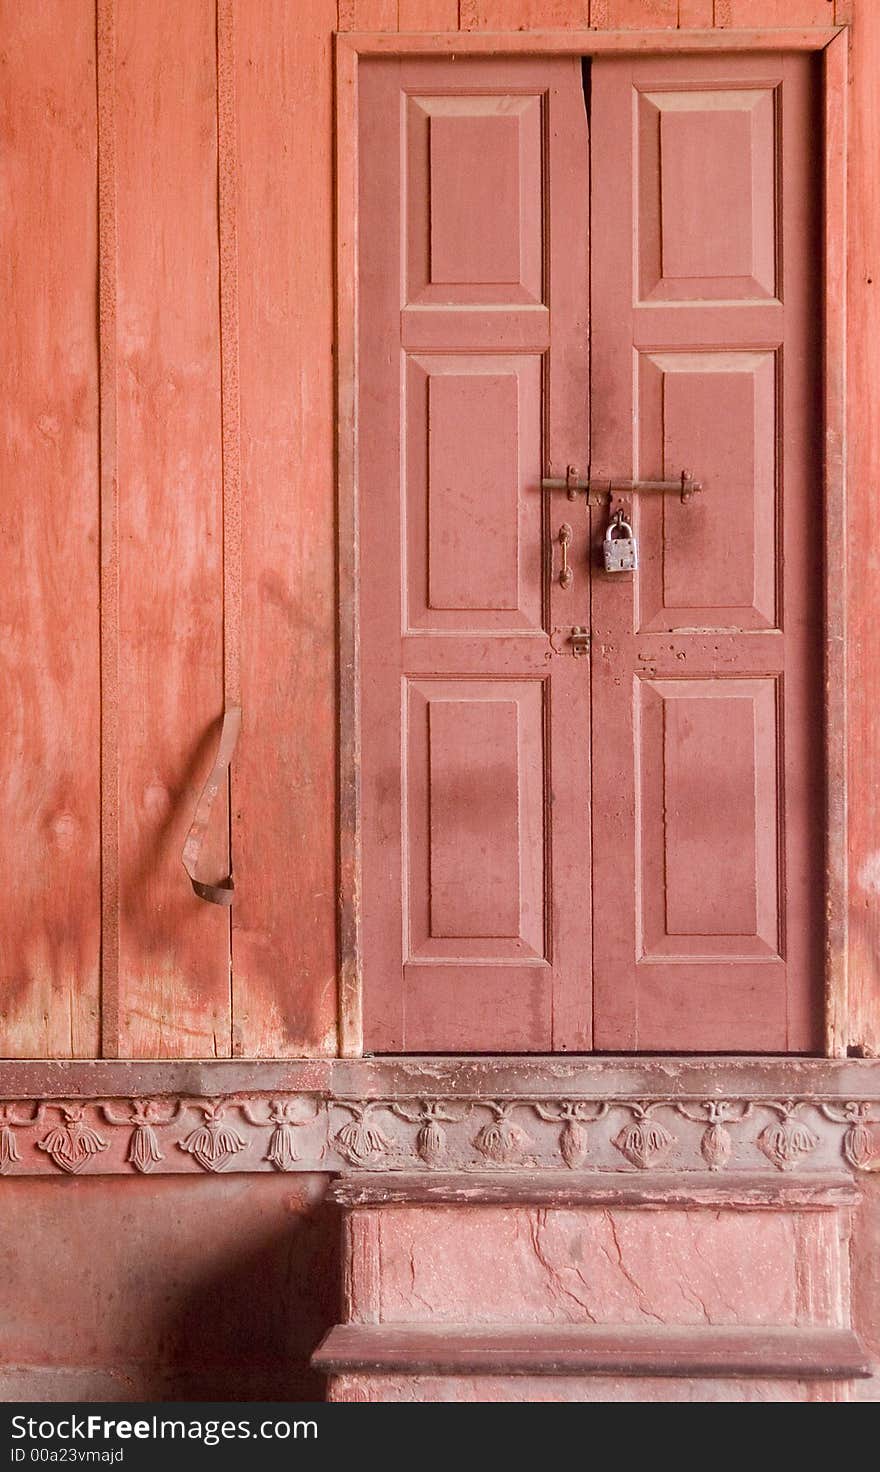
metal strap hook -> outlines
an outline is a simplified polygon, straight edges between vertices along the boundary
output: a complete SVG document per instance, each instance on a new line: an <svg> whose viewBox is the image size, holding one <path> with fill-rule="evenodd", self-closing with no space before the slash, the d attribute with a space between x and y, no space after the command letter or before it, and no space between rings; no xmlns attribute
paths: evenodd
<svg viewBox="0 0 880 1472"><path fill-rule="evenodd" d="M234 706L225 711L213 765L199 797L194 816L183 846L181 858L196 895L207 902L228 907L233 903L234 884L231 872L223 881L209 883L198 878L198 871L202 848L216 797L230 765L241 727L242 707Z"/></svg>

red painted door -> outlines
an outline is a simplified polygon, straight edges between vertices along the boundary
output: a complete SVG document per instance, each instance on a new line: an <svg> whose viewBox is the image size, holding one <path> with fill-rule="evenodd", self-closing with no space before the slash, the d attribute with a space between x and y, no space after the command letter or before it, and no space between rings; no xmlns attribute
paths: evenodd
<svg viewBox="0 0 880 1472"><path fill-rule="evenodd" d="M359 483L361 550L363 945L366 1048L381 1051L539 1051L590 1046L589 813L589 678L585 661L554 653L547 632L587 618L586 518L562 493L546 505L540 486L544 461L563 474L567 456L586 457L588 147L579 60L376 61L361 68ZM548 568L548 538L569 523L582 549L570 590Z"/></svg>
<svg viewBox="0 0 880 1472"><path fill-rule="evenodd" d="M818 441L811 73L806 59L597 61L591 70L590 131L577 59L366 61L360 80L359 435L362 914L365 1044L367 1051L806 1050L818 1045L821 926ZM608 513L540 483L588 463L591 424L593 476L664 479L690 468L706 487L691 503L657 493L626 499L642 554L637 574L605 574L600 551Z"/></svg>
<svg viewBox="0 0 880 1472"><path fill-rule="evenodd" d="M817 190L820 129L810 57L598 61L593 69L592 302L593 470L598 474L673 478L687 467L704 482L704 492L684 505L676 495L635 495L632 514L642 553L638 574L592 578L595 1046L601 1050L806 1051L820 1047L822 934L821 443Z"/></svg>

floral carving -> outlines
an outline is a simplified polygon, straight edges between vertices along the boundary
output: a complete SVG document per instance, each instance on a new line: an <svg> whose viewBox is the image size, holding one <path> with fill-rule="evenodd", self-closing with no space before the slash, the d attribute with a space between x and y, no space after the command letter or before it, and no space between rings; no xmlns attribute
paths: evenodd
<svg viewBox="0 0 880 1472"><path fill-rule="evenodd" d="M204 1112L204 1122L189 1133L179 1144L180 1149L192 1155L204 1169L214 1172L222 1171L232 1158L246 1147L246 1143L237 1130L225 1121L227 1101L217 1100L195 1104Z"/></svg>
<svg viewBox="0 0 880 1472"><path fill-rule="evenodd" d="M647 1104L627 1104L634 1117L633 1122L623 1128L612 1143L633 1164L643 1169L658 1165L676 1141L674 1135L662 1124L652 1116L655 1109L663 1106L663 1100Z"/></svg>
<svg viewBox="0 0 880 1472"><path fill-rule="evenodd" d="M516 1106L516 1101L506 1102L485 1101L485 1106L493 1115L492 1121L481 1128L474 1141L475 1148L488 1159L499 1165L522 1163L524 1152L533 1142L525 1130L510 1117Z"/></svg>
<svg viewBox="0 0 880 1472"><path fill-rule="evenodd" d="M872 1121L871 1105L865 1102L849 1101L841 1107L825 1104L821 1106L822 1113L830 1120L848 1125L843 1137L841 1146L844 1157L853 1168L861 1170L870 1170L874 1168L874 1145L872 1132L869 1126Z"/></svg>
<svg viewBox="0 0 880 1472"><path fill-rule="evenodd" d="M44 1106L36 1104L30 1117L23 1119L18 1117L16 1103L0 1103L0 1174L6 1174L12 1166L20 1162L21 1158L14 1132L16 1128L28 1127L40 1122L44 1112Z"/></svg>
<svg viewBox="0 0 880 1472"><path fill-rule="evenodd" d="M394 1147L370 1117L377 1106L376 1101L361 1102L337 1100L337 1105L352 1114L352 1120L341 1127L333 1139L339 1153L352 1164L363 1165L375 1163Z"/></svg>
<svg viewBox="0 0 880 1472"><path fill-rule="evenodd" d="M274 1125L264 1159L268 1161L279 1171L290 1171L301 1159L297 1143L297 1131L317 1118L321 1105L318 1099L308 1096L295 1096L286 1100L278 1098L271 1100L268 1105L268 1118L263 1118L250 1101L243 1101L240 1106L245 1118L254 1125L270 1123Z"/></svg>
<svg viewBox="0 0 880 1472"><path fill-rule="evenodd" d="M444 1160L447 1152L447 1136L443 1124L459 1122L464 1116L464 1110L442 1101L423 1100L414 1105L399 1103L391 1105L394 1114L410 1123L420 1125L415 1144L417 1154L428 1166L436 1166Z"/></svg>
<svg viewBox="0 0 880 1472"><path fill-rule="evenodd" d="M111 1103L102 1105L102 1111L106 1120L113 1125L129 1124L133 1126L126 1158L140 1173L148 1173L166 1157L160 1148L156 1127L170 1124L180 1116L183 1106L179 1100L173 1103L152 1099L132 1099L129 1113L119 1115Z"/></svg>
<svg viewBox="0 0 880 1472"><path fill-rule="evenodd" d="M535 1102L534 1107L539 1117L545 1121L562 1122L559 1138L559 1149L565 1164L572 1170L582 1165L586 1159L588 1144L587 1124L595 1123L608 1112L609 1106L606 1102L593 1106L583 1102L563 1101L557 1104Z"/></svg>
<svg viewBox="0 0 880 1472"><path fill-rule="evenodd" d="M677 1111L681 1116L695 1122L706 1122L706 1127L701 1137L700 1146L701 1153L711 1171L721 1171L728 1163L732 1155L733 1141L730 1132L726 1127L726 1122L740 1122L750 1116L753 1107L748 1103L732 1103L722 1100L707 1100L698 1105L678 1104Z"/></svg>
<svg viewBox="0 0 880 1472"><path fill-rule="evenodd" d="M340 1156L349 1168L446 1170L496 1167L579 1170L592 1160L599 1169L610 1168L615 1151L640 1170L663 1167L673 1151L676 1169L723 1171L750 1168L745 1148L736 1153L736 1140L747 1141L753 1163L759 1151L771 1170L797 1170L821 1146L825 1160L832 1146L853 1171L880 1172L880 1104L877 1099L795 1097L786 1099L727 1099L522 1097L494 1099L475 1093L455 1098L412 1097L357 1100L290 1091L274 1097L264 1094L208 1098L157 1098L0 1101L0 1176L38 1173L55 1167L71 1174L86 1169L96 1156L107 1155L101 1169L115 1173L160 1173L182 1168L178 1147L207 1171L340 1169ZM674 1116L698 1126L676 1139ZM328 1124L335 1154L324 1166ZM182 1118L188 1109L200 1111L196 1128ZM449 1127L473 1118L466 1135ZM750 1129L743 1125L749 1118L760 1118ZM552 1128L531 1128L539 1119ZM103 1121L123 1134L104 1131ZM119 1142L108 1157L109 1141Z"/></svg>
<svg viewBox="0 0 880 1472"><path fill-rule="evenodd" d="M818 1138L796 1114L801 1105L789 1101L785 1103L771 1103L766 1106L779 1112L779 1120L767 1126L758 1137L758 1146L772 1163L780 1170L792 1169L807 1155L812 1152L819 1142Z"/></svg>
<svg viewBox="0 0 880 1472"><path fill-rule="evenodd" d="M37 1148L46 1152L58 1167L70 1174L78 1173L94 1155L107 1149L109 1143L93 1127L86 1123L83 1117L84 1106L76 1104L51 1106L61 1109L65 1121L57 1125L37 1144Z"/></svg>

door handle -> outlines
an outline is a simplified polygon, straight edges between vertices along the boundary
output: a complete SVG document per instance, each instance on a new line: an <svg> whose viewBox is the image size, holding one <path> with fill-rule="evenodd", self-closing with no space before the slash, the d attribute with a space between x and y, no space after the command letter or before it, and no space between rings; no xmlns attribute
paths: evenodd
<svg viewBox="0 0 880 1472"><path fill-rule="evenodd" d="M561 550L561 569L558 576L558 581L561 588L566 591L571 589L573 582L573 569L568 562L568 552L572 542L573 534L572 527L567 523L563 523L556 537Z"/></svg>

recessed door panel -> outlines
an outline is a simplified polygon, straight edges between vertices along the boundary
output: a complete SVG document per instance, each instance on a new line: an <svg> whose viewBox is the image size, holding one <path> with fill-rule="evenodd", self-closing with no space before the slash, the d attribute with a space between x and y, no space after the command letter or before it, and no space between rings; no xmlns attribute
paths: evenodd
<svg viewBox="0 0 880 1472"><path fill-rule="evenodd" d="M407 959L451 961L545 959L545 900L544 681L423 681L411 682L406 689L407 769L406 773L408 934Z"/></svg>
<svg viewBox="0 0 880 1472"><path fill-rule="evenodd" d="M702 959L719 963L757 957L780 959L781 928L778 901L778 857L781 820L777 776L779 757L776 680L761 677L751 679L641 680L636 685L636 716L640 857L640 958Z"/></svg>
<svg viewBox="0 0 880 1472"><path fill-rule="evenodd" d="M719 82L710 88L699 84L680 88L636 89L638 117L638 206L639 296L646 301L674 301L766 299L776 295L776 213L777 85L769 81L746 87Z"/></svg>
<svg viewBox="0 0 880 1472"><path fill-rule="evenodd" d="M542 125L545 94L532 83L524 96L509 85L475 94L406 95L403 147L406 155L407 198L406 207L407 256L405 301L409 304L541 303L542 299L543 233L542 185L544 176Z"/></svg>
<svg viewBox="0 0 880 1472"><path fill-rule="evenodd" d="M541 474L541 356L529 354L498 356L491 354L419 355L408 358L405 403L406 452L403 517L406 531L407 620L409 629L474 633L527 628L540 635L542 628L542 503L538 488Z"/></svg>
<svg viewBox="0 0 880 1472"><path fill-rule="evenodd" d="M684 468L698 467L705 492L684 505L678 497L643 498L637 507L644 550L637 592L639 627L644 630L673 630L693 628L770 629L777 625L778 524L778 471L777 355L773 352L683 352L639 355L639 426L638 463L641 474L672 478Z"/></svg>

